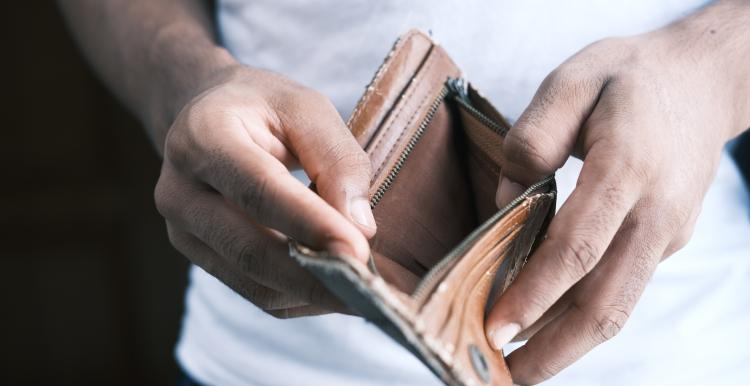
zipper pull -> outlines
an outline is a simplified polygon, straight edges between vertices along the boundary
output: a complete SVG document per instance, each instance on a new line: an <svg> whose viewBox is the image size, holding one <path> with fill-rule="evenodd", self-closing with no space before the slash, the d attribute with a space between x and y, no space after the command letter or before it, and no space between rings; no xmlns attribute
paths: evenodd
<svg viewBox="0 0 750 386"><path fill-rule="evenodd" d="M455 97L459 99L468 104L470 104L470 101L468 93L468 85L463 78L451 78L449 77L446 84L451 94Z"/></svg>

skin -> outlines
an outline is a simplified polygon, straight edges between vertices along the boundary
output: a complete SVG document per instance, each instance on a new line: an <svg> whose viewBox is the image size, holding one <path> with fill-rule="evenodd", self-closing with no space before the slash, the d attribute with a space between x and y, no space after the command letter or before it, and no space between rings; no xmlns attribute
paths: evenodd
<svg viewBox="0 0 750 386"><path fill-rule="evenodd" d="M498 190L498 204L504 204L524 186L557 170L571 154L585 159L578 186L551 225L548 235L519 277L495 305L487 318L488 339L499 347L513 338L531 338L526 345L507 357L515 383L534 384L552 376L621 329L658 262L686 243L726 141L750 126L747 100L750 87L750 33L745 21L750 19L749 1L722 1L668 27L639 36L608 39L589 45L549 75L505 141L506 163ZM314 247L366 260L369 255L367 239L375 234L376 227L367 203L370 163L327 98L279 74L240 65L216 40L210 7L200 0L58 0L79 45L99 75L142 121L164 161L154 200L165 219L171 243L188 258L265 311L280 318L345 310L322 286L288 257L287 236ZM317 195L293 177L287 169L301 166L316 184Z"/></svg>
<svg viewBox="0 0 750 386"><path fill-rule="evenodd" d="M347 310L315 279L288 257L287 236L314 247L353 256L365 262L370 254L367 239L377 231L368 202L370 162L331 103L325 96L278 74L241 65L217 43L208 7L203 1L93 0L89 1L60 1L61 8L85 54L105 81L144 123L164 161L155 192L156 207L165 218L171 243L189 259L265 311L279 318ZM317 194L292 176L287 168L302 167L317 186Z"/></svg>
<svg viewBox="0 0 750 386"><path fill-rule="evenodd" d="M585 161L575 189L550 225L548 235L520 275L493 307L486 321L489 341L499 348L512 339L531 339L507 358L515 383L536 384L556 374L597 345L615 336L622 328L659 262L684 246L690 238L706 191L713 180L724 144L750 126L750 12L750 1L722 1L663 29L632 37L606 39L588 46L563 63L544 80L531 103L508 134L503 149L507 159L498 191L499 204L509 201L525 185L555 172L572 153Z"/></svg>

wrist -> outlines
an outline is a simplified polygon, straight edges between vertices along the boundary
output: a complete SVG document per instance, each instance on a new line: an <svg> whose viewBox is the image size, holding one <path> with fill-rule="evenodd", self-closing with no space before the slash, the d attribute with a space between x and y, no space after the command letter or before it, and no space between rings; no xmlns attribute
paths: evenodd
<svg viewBox="0 0 750 386"><path fill-rule="evenodd" d="M144 123L148 127L158 151L162 152L165 137L169 128L181 109L197 95L216 84L233 72L240 64L228 51L203 35L197 36L173 36L166 27L164 32L160 33L151 45L149 57L156 71L144 106Z"/></svg>
<svg viewBox="0 0 750 386"><path fill-rule="evenodd" d="M729 115L728 119L729 125L726 135L727 139L735 137L750 126L750 65L750 27L747 23L750 18L750 2L744 1L726 0L716 2L677 22L648 34L656 43L656 51L670 56L670 60L676 60L676 64L686 69L687 76L706 83L706 92L716 98L713 102L723 107Z"/></svg>

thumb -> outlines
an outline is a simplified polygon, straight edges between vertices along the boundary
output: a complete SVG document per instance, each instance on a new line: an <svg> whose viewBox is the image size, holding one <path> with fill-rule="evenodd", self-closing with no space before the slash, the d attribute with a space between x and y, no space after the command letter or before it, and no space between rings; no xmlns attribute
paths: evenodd
<svg viewBox="0 0 750 386"><path fill-rule="evenodd" d="M563 64L547 76L541 84L530 104L508 132L503 143L503 163L495 202L500 207L506 205L524 191L526 187L552 174L563 165L574 148L581 128L596 104L600 91L604 84L604 79L591 74L589 70L574 62Z"/></svg>
<svg viewBox="0 0 750 386"><path fill-rule="evenodd" d="M304 169L316 187L318 194L327 202L348 218L368 238L373 237L377 229L369 202L369 193L371 166L369 158L346 126L338 113L328 99L317 93L312 93L307 99L294 124L296 128L288 132L290 145L298 157Z"/></svg>

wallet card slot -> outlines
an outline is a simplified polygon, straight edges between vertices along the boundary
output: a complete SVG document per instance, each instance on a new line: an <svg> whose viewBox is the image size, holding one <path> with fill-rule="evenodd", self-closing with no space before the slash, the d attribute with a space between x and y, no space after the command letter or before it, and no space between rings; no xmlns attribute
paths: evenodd
<svg viewBox="0 0 750 386"><path fill-rule="evenodd" d="M539 193L554 192L554 175L545 178L538 182L528 187L523 193L497 212L497 213L472 232L467 237L442 259L429 271L425 275L415 289L412 296L418 304L423 304L432 291L457 260L464 255L467 250L472 247L477 240L489 229L496 223L502 220L506 215L532 195Z"/></svg>

